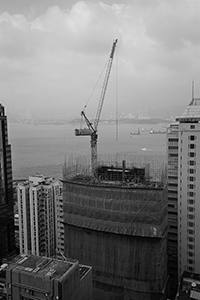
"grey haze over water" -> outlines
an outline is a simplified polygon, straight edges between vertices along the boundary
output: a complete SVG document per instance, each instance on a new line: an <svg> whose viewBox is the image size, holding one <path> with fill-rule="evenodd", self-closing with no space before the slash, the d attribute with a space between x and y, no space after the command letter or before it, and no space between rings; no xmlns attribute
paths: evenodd
<svg viewBox="0 0 200 300"><path fill-rule="evenodd" d="M62 180L62 170L65 159L67 161L73 155L74 157L81 156L86 156L90 157L90 136L75 137L74 133L74 129L78 127L74 125L41 125L35 126L32 124L9 124L8 130L9 136L9 143L11 143L12 153L13 179L26 179L29 175L42 174ZM139 135L130 135L130 132L138 130L138 125L124 124L118 126L118 141L116 141L116 129L115 125L99 125L98 152L100 157L103 155L105 159L109 160L119 154L126 154L128 157L134 155L139 156L150 156L153 160L160 159L165 161L166 155L166 134L149 134L151 128L164 131L165 124L151 125L144 125L140 126L140 130L145 130Z"/></svg>

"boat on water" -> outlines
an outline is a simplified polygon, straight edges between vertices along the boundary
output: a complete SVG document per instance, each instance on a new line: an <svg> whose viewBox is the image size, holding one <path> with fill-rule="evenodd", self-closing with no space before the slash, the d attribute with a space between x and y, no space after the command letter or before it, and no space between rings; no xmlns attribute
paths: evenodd
<svg viewBox="0 0 200 300"><path fill-rule="evenodd" d="M161 130L156 131L153 129L151 129L150 132L150 134L164 134L167 132L165 131L159 131Z"/></svg>
<svg viewBox="0 0 200 300"><path fill-rule="evenodd" d="M138 131L134 131L130 132L130 135L140 135L140 129L138 127Z"/></svg>

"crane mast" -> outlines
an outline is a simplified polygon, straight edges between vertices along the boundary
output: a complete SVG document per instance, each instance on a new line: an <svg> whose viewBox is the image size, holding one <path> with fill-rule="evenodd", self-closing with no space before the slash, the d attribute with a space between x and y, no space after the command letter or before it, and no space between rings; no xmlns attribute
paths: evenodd
<svg viewBox="0 0 200 300"><path fill-rule="evenodd" d="M77 136L90 135L91 137L91 142L90 140L91 146L91 161L92 173L95 178L96 173L97 163L97 145L98 133L97 135L99 121L100 119L102 109L107 88L108 83L112 65L114 55L116 46L118 39L114 40L109 58L108 64L106 70L106 74L104 80L102 89L98 106L95 119L94 121L94 125L90 122L86 115L84 111L81 111L81 115L83 116L88 127L88 129L75 129L75 135Z"/></svg>

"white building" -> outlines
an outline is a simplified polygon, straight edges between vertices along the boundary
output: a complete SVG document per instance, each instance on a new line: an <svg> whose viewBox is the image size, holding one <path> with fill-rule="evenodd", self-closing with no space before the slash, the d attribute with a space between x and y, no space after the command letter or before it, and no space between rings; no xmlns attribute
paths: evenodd
<svg viewBox="0 0 200 300"><path fill-rule="evenodd" d="M19 182L17 190L18 206L19 228L19 243L20 253L23 254L27 253L31 253L31 244L30 223L30 210L29 191L30 183L27 181L21 183L20 184Z"/></svg>
<svg viewBox="0 0 200 300"><path fill-rule="evenodd" d="M42 255L51 256L55 255L58 236L55 229L57 220L55 208L56 199L55 194L55 187L59 186L53 179L39 175L37 176L30 176L28 181L22 182L18 184L18 198L19 220L20 253L23 254Z"/></svg>
<svg viewBox="0 0 200 300"><path fill-rule="evenodd" d="M54 206L55 212L55 230L56 250L57 254L61 254L60 253L64 254L64 232L63 213L63 185L61 181L56 181L53 186L54 188L54 202L55 208Z"/></svg>
<svg viewBox="0 0 200 300"><path fill-rule="evenodd" d="M167 131L167 153L168 165L167 163L168 171L168 273L170 276L170 288L175 296L177 291L178 281L178 155L179 155L178 151L179 137L178 139L179 131L179 123L175 124L171 124L169 129Z"/></svg>
<svg viewBox="0 0 200 300"><path fill-rule="evenodd" d="M169 235L173 230L173 216L174 218L174 232L177 239L178 250L177 257L179 278L185 269L191 272L200 273L200 98L196 99L193 99L182 115L175 120L179 123L170 126L167 137L168 143L168 180L169 184L168 195L169 229ZM171 156L172 153L174 157Z"/></svg>

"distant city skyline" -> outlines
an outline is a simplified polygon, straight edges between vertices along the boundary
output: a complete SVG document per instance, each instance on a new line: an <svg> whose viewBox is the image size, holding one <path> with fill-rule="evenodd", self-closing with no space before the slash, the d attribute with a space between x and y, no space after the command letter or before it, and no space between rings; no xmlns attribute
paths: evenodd
<svg viewBox="0 0 200 300"><path fill-rule="evenodd" d="M118 119L125 117L130 118L155 118L170 119L175 118L178 114L179 116L184 109L185 109L186 105L177 105L173 106L170 106L166 108L150 108L146 107L140 110L134 111L122 111L118 112ZM37 113L31 113L30 109L26 106L25 105L24 110L18 113L13 113L8 110L7 114L8 116L8 122L12 122L15 120L36 120L40 119L49 120L71 120L81 118L80 112L77 114L72 115L70 114L62 114L55 110L54 113L50 114L46 113L42 111ZM109 119L116 119L116 113L102 112L102 115L100 120ZM94 119L94 115L92 116L91 114L87 116L91 119L90 120Z"/></svg>
<svg viewBox="0 0 200 300"><path fill-rule="evenodd" d="M200 60L199 54L200 36L199 32L200 24L200 4L199 0L167 1L160 1L156 0L148 1L129 1L112 0L100 2L96 1L32 0L28 1L22 0L14 1L1 1L0 13L1 19L1 48L0 52L1 62L1 102L7 109L8 114L24 114L25 107L29 107L31 115L52 116L79 116L80 112L87 103L104 66L107 62L113 40L119 38L102 114L103 115L116 114L116 105L119 112L141 111L144 107L160 109L175 105L186 105L191 97L191 82L195 80L195 98L200 96ZM86 109L88 115L94 116L96 111L102 85L103 75Z"/></svg>

